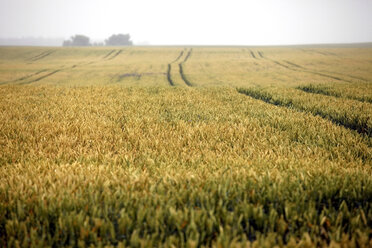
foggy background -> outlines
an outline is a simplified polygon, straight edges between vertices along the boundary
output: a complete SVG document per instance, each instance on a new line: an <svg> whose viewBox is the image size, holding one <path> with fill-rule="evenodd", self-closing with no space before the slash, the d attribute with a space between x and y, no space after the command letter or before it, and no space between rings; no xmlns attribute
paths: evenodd
<svg viewBox="0 0 372 248"><path fill-rule="evenodd" d="M60 46L64 40L76 34L83 34L90 37L93 42L100 42L115 33L129 33L135 45L261 45L306 44L372 42L372 0L259 0L255 1L243 0L159 0L155 1L145 0L0 0L0 45L55 45Z"/></svg>

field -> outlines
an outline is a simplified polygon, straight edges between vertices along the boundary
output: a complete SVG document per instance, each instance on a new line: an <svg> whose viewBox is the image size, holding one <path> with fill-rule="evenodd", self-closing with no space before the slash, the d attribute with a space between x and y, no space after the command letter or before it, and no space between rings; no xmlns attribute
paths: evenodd
<svg viewBox="0 0 372 248"><path fill-rule="evenodd" d="M298 47L105 47L88 48L0 47L0 247L87 247L91 246L156 247L372 247L372 48L366 47Z"/></svg>

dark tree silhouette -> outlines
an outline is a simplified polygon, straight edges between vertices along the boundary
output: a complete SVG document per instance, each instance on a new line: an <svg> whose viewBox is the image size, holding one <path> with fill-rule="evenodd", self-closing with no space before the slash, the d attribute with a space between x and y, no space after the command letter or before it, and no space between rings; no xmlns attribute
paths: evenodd
<svg viewBox="0 0 372 248"><path fill-rule="evenodd" d="M102 42L95 42L91 45L94 46L104 46L104 43Z"/></svg>
<svg viewBox="0 0 372 248"><path fill-rule="evenodd" d="M109 37L109 38L105 40L106 46L129 46L133 45L133 43L130 39L130 35L128 34L114 34Z"/></svg>
<svg viewBox="0 0 372 248"><path fill-rule="evenodd" d="M72 41L70 40L64 40L62 46L72 46Z"/></svg>
<svg viewBox="0 0 372 248"><path fill-rule="evenodd" d="M70 38L70 40L66 40L63 42L63 46L90 46L90 38L86 36L82 35L75 35Z"/></svg>

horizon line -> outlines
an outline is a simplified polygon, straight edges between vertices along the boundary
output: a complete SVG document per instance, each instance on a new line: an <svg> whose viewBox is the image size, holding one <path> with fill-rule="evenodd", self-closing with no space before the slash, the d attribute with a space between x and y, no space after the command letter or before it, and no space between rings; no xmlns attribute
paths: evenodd
<svg viewBox="0 0 372 248"><path fill-rule="evenodd" d="M277 47L300 46L348 46L359 45L372 46L372 40L367 42L334 42L326 43L328 42L322 43L299 43L277 44L150 44L152 43L146 44L136 44L134 41L133 45L123 47L183 47ZM64 47L61 45L31 45L3 44L2 46L0 43L0 47ZM116 47L114 46L95 46L92 45L88 46L71 46L74 47ZM0 38L0 39L9 39L7 38ZM117 47L122 47L121 45Z"/></svg>

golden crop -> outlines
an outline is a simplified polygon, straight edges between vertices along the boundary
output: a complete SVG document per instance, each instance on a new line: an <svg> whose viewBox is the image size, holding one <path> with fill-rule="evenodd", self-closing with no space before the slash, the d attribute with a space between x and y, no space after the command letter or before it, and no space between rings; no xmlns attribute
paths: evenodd
<svg viewBox="0 0 372 248"><path fill-rule="evenodd" d="M372 49L330 48L201 48L156 47L150 48L3 48L0 53L0 246L17 247L63 246L198 247L306 247L318 246L372 247L372 189L371 104L368 100L372 95L372 72L365 63L371 58ZM305 90L310 84L330 91ZM363 100L357 97L362 90L364 94Z"/></svg>

